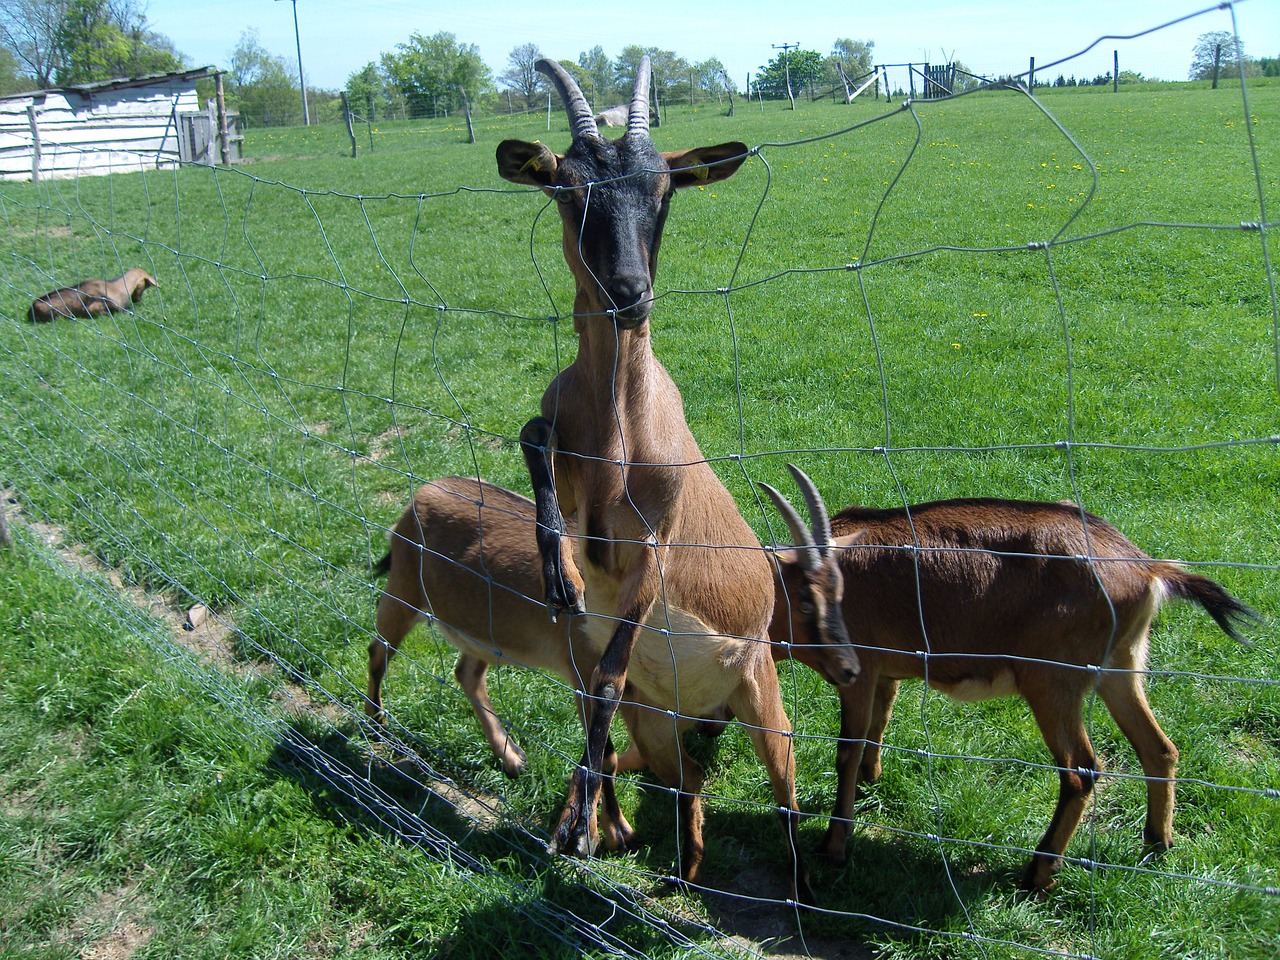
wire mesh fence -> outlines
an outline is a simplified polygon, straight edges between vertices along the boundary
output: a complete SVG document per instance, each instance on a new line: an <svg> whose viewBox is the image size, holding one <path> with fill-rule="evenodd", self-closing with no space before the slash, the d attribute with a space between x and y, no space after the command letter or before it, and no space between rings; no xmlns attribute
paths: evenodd
<svg viewBox="0 0 1280 960"><path fill-rule="evenodd" d="M619 784L645 849L553 866L616 917L604 924L540 904L526 874L499 866L512 858L548 867L544 849L582 739L572 682L507 665L490 672L488 694L528 766L510 781L490 754L453 672L456 653L434 630L408 642L388 669L386 728L365 717L366 667L388 531L420 485L452 473L528 490L517 437L548 383L574 358L573 297L551 199L498 183L487 143L507 136L568 142L535 116L489 121L478 146L383 143L359 160L317 159L3 185L0 353L4 480L26 521L50 525L127 583L187 613L186 630L137 626L149 644L182 650L194 687L278 741L277 761L374 834L504 885L532 922L607 953L642 955L622 930L639 921L694 954L837 953L832 944L962 955L1102 956L1136 935L1146 943L1209 938L1278 911L1274 829L1280 821L1280 693L1269 621L1237 645L1196 612L1171 607L1155 628L1146 682L1155 713L1181 751L1174 851L1144 858L1140 825L1148 783L1123 736L1089 695L1085 723L1106 767L1061 876L1051 933L1013 895L1063 776L1020 700L961 707L925 689L906 691L883 740L884 774L856 807L847 865L817 865L818 907L792 903L768 785L741 729L685 741L707 770L708 874L703 889L663 898L679 856L676 788L630 773ZM1277 87L1241 84L1230 90L1101 95L995 90L920 103L813 104L806 113L694 118L655 130L665 149L718 139L753 139L752 156L732 180L693 189L673 202L652 320L655 350L681 389L691 430L768 550L789 538L753 486L801 463L835 511L858 500L889 508L960 495L1062 500L1110 519L1142 548L1215 578L1268 618L1276 613L1280 320L1272 252ZM832 807L840 723L836 695L815 672L785 661L778 669L794 742L804 847L816 847ZM27 306L47 289L141 266L160 282L125 310L86 319L29 324ZM1137 934L1114 917L1137 890L1179 914L1194 900L1212 915ZM269 676L277 694L258 699L219 678L243 669ZM1280 936L1262 923L1259 951Z"/></svg>

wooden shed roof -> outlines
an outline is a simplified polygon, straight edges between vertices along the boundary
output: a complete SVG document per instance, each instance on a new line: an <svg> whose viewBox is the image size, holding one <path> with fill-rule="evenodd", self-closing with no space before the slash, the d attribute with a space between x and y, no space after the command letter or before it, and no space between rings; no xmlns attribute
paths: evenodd
<svg viewBox="0 0 1280 960"><path fill-rule="evenodd" d="M217 72L212 65L183 71L149 74L136 77L118 78L79 84L72 84L27 91L0 96L0 101L29 98L50 93L79 93L83 95L140 87L174 81L186 82L198 80L212 75Z"/></svg>

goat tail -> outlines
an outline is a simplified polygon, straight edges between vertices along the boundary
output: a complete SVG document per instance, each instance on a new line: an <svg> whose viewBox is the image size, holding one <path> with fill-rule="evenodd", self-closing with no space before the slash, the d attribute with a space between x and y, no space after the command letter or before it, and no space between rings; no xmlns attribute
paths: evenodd
<svg viewBox="0 0 1280 960"><path fill-rule="evenodd" d="M1180 568L1172 568L1161 572L1160 578L1169 595L1199 604L1215 621L1226 634L1238 642L1244 643L1248 642L1237 629L1237 625L1246 622L1262 623L1262 618L1258 612L1235 598L1221 585L1208 577Z"/></svg>
<svg viewBox="0 0 1280 960"><path fill-rule="evenodd" d="M389 575L391 569L392 555L389 550L384 557L372 568L372 572L375 577L384 577Z"/></svg>

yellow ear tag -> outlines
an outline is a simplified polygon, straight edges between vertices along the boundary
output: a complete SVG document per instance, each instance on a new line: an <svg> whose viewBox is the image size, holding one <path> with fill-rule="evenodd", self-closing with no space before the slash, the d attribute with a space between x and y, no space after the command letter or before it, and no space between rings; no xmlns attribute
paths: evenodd
<svg viewBox="0 0 1280 960"><path fill-rule="evenodd" d="M709 179L710 168L705 166L700 166L691 170L696 179L705 181Z"/></svg>
<svg viewBox="0 0 1280 960"><path fill-rule="evenodd" d="M541 154L536 154L524 163L519 172L523 173L531 170L535 172L540 171L542 167Z"/></svg>

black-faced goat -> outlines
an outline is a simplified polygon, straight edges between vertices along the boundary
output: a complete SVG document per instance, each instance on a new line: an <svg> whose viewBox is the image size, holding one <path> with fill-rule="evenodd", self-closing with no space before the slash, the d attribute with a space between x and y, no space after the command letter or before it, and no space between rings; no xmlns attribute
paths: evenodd
<svg viewBox="0 0 1280 960"><path fill-rule="evenodd" d="M879 777L883 736L901 679L920 678L958 701L1017 695L1028 703L1059 771L1060 794L1053 818L1025 873L1024 886L1041 891L1051 889L1100 769L1081 716L1083 699L1095 688L1137 754L1147 781L1148 805L1143 837L1151 850L1171 846L1177 749L1156 722L1142 688L1151 622L1164 600L1175 597L1200 604L1229 636L1237 636L1232 622L1257 616L1209 578L1148 557L1109 523L1070 504L963 498L889 510L851 507L833 517L834 546L844 581L843 614L862 667L858 676L840 688L841 714L837 796L825 843L826 854L843 862L858 784ZM806 661L809 649L801 642L792 649L797 660ZM807 629L803 622L792 625L798 634Z"/></svg>
<svg viewBox="0 0 1280 960"><path fill-rule="evenodd" d="M430 620L461 654L454 674L470 701L491 749L509 777L523 771L526 756L502 726L487 694L486 675L489 665L510 663L551 673L582 692L613 630L610 621L583 615L552 623L542 609L533 502L497 486L462 477L445 477L422 486L393 529L389 551L377 571L389 575L377 612L377 635L370 644L366 712L382 720L382 682L390 659L416 624ZM685 636L674 619L668 635L666 614L658 611L637 641L621 711L632 741L630 769L646 764L665 785L680 789L681 879L696 882L703 853L701 802L702 767L681 748L679 736L691 719L728 704L738 717L758 716L777 724L776 677L767 646L747 639L708 644L701 635ZM831 680L845 679L849 642L840 616L840 576L829 550L830 526L820 496L804 473L791 468L809 507L811 526L806 526L785 498L765 484L799 546L787 554L794 575L782 603L793 602L797 610L796 636L825 648L809 651L807 661ZM633 835L615 799L612 776L617 760L611 745L607 746L602 771L603 842L608 849L627 847Z"/></svg>
<svg viewBox="0 0 1280 960"><path fill-rule="evenodd" d="M570 119L572 143L562 156L539 143L504 141L497 149L498 170L506 180L541 187L556 200L562 221L564 254L575 279L574 323L580 342L575 360L558 374L543 396L541 415L528 422L520 437L533 484L544 589L550 614L585 610L612 618L615 628L589 684L587 744L579 767L571 779L565 809L548 849L589 855L596 843L595 811L610 724L627 680L631 655L642 627L657 612L670 622L670 632L710 651L731 643L764 642L772 607L771 570L758 542L723 484L708 465L686 423L680 392L652 351L648 325L659 246L671 196L680 187L721 180L735 172L748 153L742 142L660 155L648 135L649 62L644 57L637 76L626 134L618 140L602 139L579 87L557 62L541 59L536 66L556 84ZM791 851L797 851L794 764L787 721L770 667L772 690L751 700L751 709L768 704L771 715L740 715L770 773ZM566 518L575 516L582 545L580 559L564 534ZM802 862L794 861L798 896L808 894Z"/></svg>
<svg viewBox="0 0 1280 960"><path fill-rule="evenodd" d="M76 317L89 318L106 313L120 312L139 301L144 291L159 284L148 272L133 267L114 280L91 279L83 281L73 287L61 288L44 294L34 301L28 311L28 319L32 322L49 322L59 317Z"/></svg>

